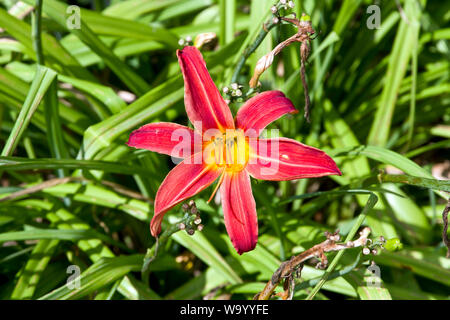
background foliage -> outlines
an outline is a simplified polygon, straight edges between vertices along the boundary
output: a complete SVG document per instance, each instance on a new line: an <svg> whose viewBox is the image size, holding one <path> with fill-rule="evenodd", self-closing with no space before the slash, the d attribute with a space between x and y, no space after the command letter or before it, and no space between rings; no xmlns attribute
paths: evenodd
<svg viewBox="0 0 450 320"><path fill-rule="evenodd" d="M345 252L336 267L337 272L314 297L318 299L448 299L450 291L450 267L441 238L442 222L440 215L448 198L448 184L418 179L409 184L377 181L378 169L429 179L449 179L450 114L449 75L450 2L444 1L376 1L381 9L381 27L373 30L366 28L367 7L374 2L359 0L331 1L294 1L297 15L307 11L320 34L312 43L312 52L306 69L312 103L312 124L306 123L300 114L277 121L272 127L280 129L281 134L325 150L336 160L344 175L279 183L252 181L259 218L259 243L255 250L238 257L226 234L220 206L206 203L211 187L195 197L205 228L193 236L178 231L167 242L151 265L148 279L140 273L145 252L156 243L149 231L153 198L163 178L173 166L169 157L125 146L129 132L146 123L165 120L187 125L183 101L183 82L175 54L179 39L205 32L216 32L220 43L203 52L210 72L219 88L227 85L238 58L268 17L274 0L179 0L71 1L81 7L81 29L67 29L66 3L55 0L43 0L42 30L36 29L29 9L36 1L1 0L0 13L0 144L2 152L0 160L0 299L199 299L206 296L216 298L251 299L265 284L282 261L324 240L323 232L338 229L346 236L367 202L371 190L379 199L362 224L372 228L373 235L400 239L404 248L395 252L385 251L359 259L360 248ZM286 93L300 111L304 104L298 44L284 50L262 77L263 90L278 89ZM257 60L296 31L290 24L276 27L247 62L237 82L246 86ZM295 299L305 299L324 272L306 265L301 280L296 286ZM368 260L374 260L381 268L382 288L369 287L364 279ZM81 288L72 291L66 286L68 265L78 265L83 273ZM163 230L183 217L179 208L168 213ZM42 37L42 56L35 40L40 33Z"/></svg>

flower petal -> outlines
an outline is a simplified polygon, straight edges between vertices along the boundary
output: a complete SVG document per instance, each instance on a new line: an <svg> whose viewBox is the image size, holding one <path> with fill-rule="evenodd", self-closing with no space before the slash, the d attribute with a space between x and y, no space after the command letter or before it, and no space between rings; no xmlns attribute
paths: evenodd
<svg viewBox="0 0 450 320"><path fill-rule="evenodd" d="M152 123L145 125L131 133L127 145L131 147L146 149L156 152L173 156L179 158L185 158L189 157L197 151L201 151L202 137L194 132L191 128L173 123L162 122L158 123Z"/></svg>
<svg viewBox="0 0 450 320"><path fill-rule="evenodd" d="M189 158L185 159L173 169L169 173L158 189L154 204L154 209L155 213L150 224L151 232L153 236L157 236L161 230L161 224L164 214L173 207L184 200L193 196L206 188L218 178L222 171L216 169L214 165L208 166L201 162L201 154L200 157L200 164L197 164L196 154Z"/></svg>
<svg viewBox="0 0 450 320"><path fill-rule="evenodd" d="M236 117L236 127L243 129L244 131L248 129L253 129L257 131L259 136L259 131L265 128L269 124L287 113L296 113L298 112L290 100L280 91L266 91L251 98L238 110Z"/></svg>
<svg viewBox="0 0 450 320"><path fill-rule="evenodd" d="M258 139L257 146L253 146L246 169L256 179L280 181L283 180L290 180L304 178L319 177L329 175L342 175L332 158L322 151L318 149L302 144L295 140L284 138L278 138L276 139ZM258 147L255 153L255 147Z"/></svg>
<svg viewBox="0 0 450 320"><path fill-rule="evenodd" d="M178 59L184 77L185 87L185 105L187 114L190 120L200 133L212 128L224 131L228 128L234 128L234 122L231 112L214 83L209 74L205 63L199 50L195 47L188 46L177 52ZM198 124L201 123L201 131Z"/></svg>
<svg viewBox="0 0 450 320"><path fill-rule="evenodd" d="M256 206L252 193L250 178L246 170L233 173L226 173L220 189L221 198L226 228L235 249L240 254L254 249L256 245L258 236L258 228Z"/></svg>

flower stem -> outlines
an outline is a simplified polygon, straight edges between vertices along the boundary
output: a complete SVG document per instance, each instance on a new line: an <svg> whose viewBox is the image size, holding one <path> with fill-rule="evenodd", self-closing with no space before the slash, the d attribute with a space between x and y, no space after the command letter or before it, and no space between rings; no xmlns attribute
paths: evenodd
<svg viewBox="0 0 450 320"><path fill-rule="evenodd" d="M272 16L269 21L268 23L264 24L264 28L260 31L254 42L245 49L237 64L231 79L231 83L236 83L239 75L245 63L248 58L259 46L273 27L277 25L277 24L273 22L273 17L275 16Z"/></svg>
<svg viewBox="0 0 450 320"><path fill-rule="evenodd" d="M42 4L43 0L36 0L35 12L33 13L32 18L32 28L33 46L36 53L37 61L38 65L44 65L44 57L42 48L41 35L41 24L42 8Z"/></svg>

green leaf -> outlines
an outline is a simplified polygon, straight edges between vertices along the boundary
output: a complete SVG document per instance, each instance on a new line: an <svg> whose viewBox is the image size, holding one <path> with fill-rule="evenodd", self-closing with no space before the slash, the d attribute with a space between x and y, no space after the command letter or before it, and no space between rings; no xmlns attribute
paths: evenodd
<svg viewBox="0 0 450 320"><path fill-rule="evenodd" d="M143 256L141 255L128 255L130 256L125 256L110 258L103 258L99 260L82 273L79 279L80 287L69 288L69 284L75 286L77 279L68 284L66 284L55 290L39 298L41 300L59 300L80 299L120 279L125 275L132 271L138 271L142 262Z"/></svg>
<svg viewBox="0 0 450 320"><path fill-rule="evenodd" d="M56 72L48 68L42 66L38 66L36 74L27 96L13 128L3 148L1 155L3 157L12 155L19 142L33 115L51 84L56 76Z"/></svg>

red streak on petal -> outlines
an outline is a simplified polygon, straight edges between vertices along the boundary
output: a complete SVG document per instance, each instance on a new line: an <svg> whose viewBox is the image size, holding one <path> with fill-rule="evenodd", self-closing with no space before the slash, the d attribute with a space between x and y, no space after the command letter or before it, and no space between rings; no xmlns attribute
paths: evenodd
<svg viewBox="0 0 450 320"><path fill-rule="evenodd" d="M298 112L290 100L280 91L266 91L251 98L238 110L236 117L236 127L240 128L244 130L253 129L257 131L264 129L267 125L288 113L296 113Z"/></svg>
<svg viewBox="0 0 450 320"><path fill-rule="evenodd" d="M157 236L161 230L161 224L164 214L173 207L179 203L193 196L206 188L214 182L218 178L222 171L213 169L215 166L208 166L204 164L194 164L194 159L197 155L194 155L184 160L173 169L169 173L159 188L156 195L154 206L155 213L152 219L150 227L153 236Z"/></svg>
<svg viewBox="0 0 450 320"><path fill-rule="evenodd" d="M234 128L234 122L231 112L214 83L209 74L205 63L199 50L195 47L189 46L177 51L180 66L184 77L185 87L185 103L186 111L190 120L199 132L198 122L201 122L202 132L212 128L223 131L228 128Z"/></svg>
<svg viewBox="0 0 450 320"><path fill-rule="evenodd" d="M248 172L256 179L277 181L298 179L305 178L320 177L328 175L341 175L340 171L331 157L321 150L305 145L295 140L284 138L276 139L259 139L258 143L257 154L251 155L247 167Z"/></svg>
<svg viewBox="0 0 450 320"><path fill-rule="evenodd" d="M220 189L225 222L226 228L233 245L239 254L253 250L256 246L258 235L258 228L256 206L252 193L250 178L246 170L239 171L241 172L226 173L225 177Z"/></svg>

